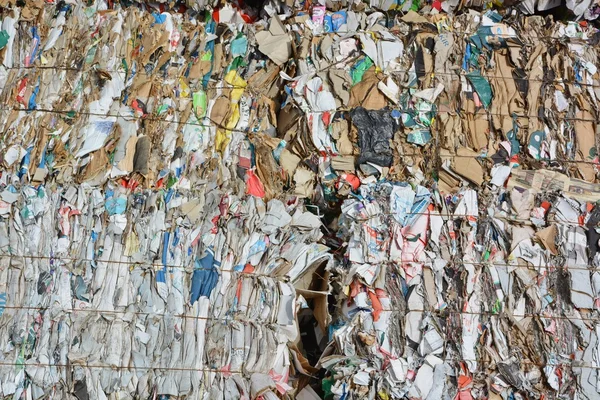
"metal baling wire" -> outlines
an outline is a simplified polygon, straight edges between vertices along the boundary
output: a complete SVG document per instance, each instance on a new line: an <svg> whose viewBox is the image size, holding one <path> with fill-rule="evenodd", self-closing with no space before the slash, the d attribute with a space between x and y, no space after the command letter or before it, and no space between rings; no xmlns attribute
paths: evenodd
<svg viewBox="0 0 600 400"><path fill-rule="evenodd" d="M600 88L600 85L596 85L567 79L556 79L550 80L530 78L524 77L526 78L517 78L531 82L540 82L550 84L572 84L593 89ZM317 73L329 70L342 71L346 71L346 68L331 68L336 65L353 61L359 57L354 56L347 59L331 63L310 73ZM210 81L216 85L209 86L205 89L234 89L238 88L243 89L258 89L250 85L243 86L239 85L223 84L217 85L218 81ZM456 73L435 70L430 72L433 75L438 75L454 77L465 76L457 71ZM516 79L506 76L486 74L482 74L482 77L491 79L514 80ZM412 69L394 69L390 74L402 74L417 71ZM40 67L29 67L17 68L5 68L7 69L34 69L44 69ZM52 68L50 67L46 69L67 70L73 70L68 68ZM91 69L85 71L81 70L81 72L92 72L96 69ZM429 73L428 71L420 70L421 73ZM120 70L108 71L111 72L121 72ZM19 76L14 78L18 80Z"/></svg>
<svg viewBox="0 0 600 400"><path fill-rule="evenodd" d="M211 270L214 268L195 268L190 266L172 265L168 265L148 263L121 261L100 261L109 264L124 264L132 266L151 267L159 269L166 268L190 269L189 273L198 270ZM251 278L259 277L280 278L276 281L289 282L290 278L286 276L276 276L266 273L259 273L239 271L229 270L217 270L217 272L226 273L239 274L243 276ZM515 265L507 263L493 262L473 262L461 261L457 263L447 260L449 264L480 265L493 265L497 267L526 268L531 268L529 266L519 265ZM600 267L590 268L565 265L546 265L545 268L562 268L568 270L584 270L592 272L600 271ZM13 255L3 254L0 258L18 258L47 260L51 258L46 256L37 256L21 255L11 254ZM66 260L72 262L97 262L100 260L94 259L88 259L65 257L61 257L53 256L53 260ZM398 264L391 261L386 261L386 263L393 264Z"/></svg>
<svg viewBox="0 0 600 400"><path fill-rule="evenodd" d="M122 118L128 120L158 121L172 124L197 126L211 128L217 128L226 130L232 132L247 133L252 131L250 130L230 129L223 125L219 124L207 117L213 124L208 124L189 122L175 121L171 121L164 118L149 117L131 115L94 113L86 111L74 111L42 109L0 108L0 111L35 112L42 112L46 113L67 115L72 113L82 115L103 117ZM521 115L501 113L491 113L489 112L485 115L513 117L524 118L543 119L536 115ZM542 162L553 162L551 161L570 163L600 165L596 162L581 160L535 160ZM597 119L590 119L574 117L565 117L561 120L592 122L597 122ZM443 157L454 158L490 158L489 156L473 155L474 156L460 155L449 155ZM402 154L399 156L411 156L422 155L421 153L416 153L412 154ZM459 114L454 112L441 111L437 114Z"/></svg>
<svg viewBox="0 0 600 400"><path fill-rule="evenodd" d="M64 66L20 66L18 67L5 67L4 70L25 70L48 69L72 71L91 72L95 71L99 69L108 72L123 72L119 69L115 70L108 70L92 66L87 69ZM522 78L530 82L557 83L571 83L587 87L596 88L600 87L600 85L596 85L579 82L575 80L561 79L546 80L544 79L534 79ZM342 63L346 63L355 60L361 56L354 56L340 61L332 62L314 72L321 72L327 70L331 67ZM439 34L452 34L457 36L462 35L474 35L478 32L452 31L446 31ZM495 79L513 80L515 79L507 76L502 76L487 74L482 74L483 77ZM459 75L450 72L433 70L432 73L438 75L454 76ZM563 42L564 38L547 36L527 36L531 38L539 38L552 39ZM412 72L412 69L396 69L391 73L403 73ZM231 85L219 87L213 86L208 88L244 88L243 86ZM510 38L515 36L506 34L494 34L493 36L505 36ZM336 70L346 70L342 68L333 68ZM583 40L576 37L577 41ZM214 80L209 83L216 83Z"/></svg>
<svg viewBox="0 0 600 400"><path fill-rule="evenodd" d="M102 364L98 364L94 365L90 364L82 364L78 362L67 364L36 363L29 363L26 361L23 363L16 362L12 363L4 362L0 362L0 366L19 366L25 368L29 366L44 367L71 368L77 367L86 368L95 368L119 370L141 370L180 371L203 372L211 372L225 374L240 374L244 375L244 371L228 371L226 366L220 369L216 368L196 368L174 367L167 367L151 366L145 367Z"/></svg>
<svg viewBox="0 0 600 400"><path fill-rule="evenodd" d="M17 366L25 368L29 366L40 367L74 368L74 367L107 369L118 370L148 370L171 371L210 372L224 374L234 374L247 375L244 371L240 370L229 371L224 367L220 369L216 368L201 368L169 367L150 366L146 367L100 364L93 365L91 364L82 364L78 362L67 364L35 363L28 363L27 361L23 363L13 362L0 362L0 366ZM575 360L571 363L561 362L563 363L538 363L526 360L516 361L522 365L536 366L541 368L550 367L563 367L578 368L600 370L600 366L596 366ZM474 359L455 358L443 358L442 361L460 362L464 361L471 362L477 362L486 361L487 359L482 357ZM503 362L501 361L495 363L498 364Z"/></svg>
<svg viewBox="0 0 600 400"><path fill-rule="evenodd" d="M235 321L243 323L252 322L257 322L247 318L239 318L236 316L219 318L214 316L209 317L205 317L182 314L154 313L150 312L140 311L112 310L105 310L89 308L74 308L46 307L42 306L38 307L24 306L4 306L3 309L16 310L41 311L53 311L64 312L63 316L72 313L80 313L105 314L110 315L114 314L125 315L143 315L154 318L155 317L165 317L167 316L176 318L196 320L216 321L229 323ZM271 322L267 323L279 326L279 324ZM260 321L266 323L266 321Z"/></svg>
<svg viewBox="0 0 600 400"><path fill-rule="evenodd" d="M151 317L170 316L177 318L203 320L212 320L224 322L225 321L236 320L242 322L247 322L243 318L227 317L221 318L213 317L198 317L181 314L162 314L146 312L139 312L111 310L84 309L70 308L70 309L47 307L9 306L5 306L4 309L13 309L38 310L40 311L51 310L73 312L87 312L99 314L125 314L146 315ZM43 257L45 256L32 256L10 255L0 255L0 258L9 258L10 261L14 258L24 258L49 260L52 265L55 260L64 260L64 258L53 256ZM233 273L238 272L244 277L257 278L262 276L271 278L275 281L287 281L285 279L267 274L257 274L249 272L227 270L223 270L219 272L229 272ZM68 260L73 262L84 261L100 261L98 260L92 260L69 258ZM134 265L137 263L130 263L122 261L114 261L117 264L123 264ZM212 268L194 268L194 270L212 270ZM166 267L161 264L153 264L157 267ZM101 261L110 264L112 261ZM175 266L166 266L167 269Z"/></svg>
<svg viewBox="0 0 600 400"><path fill-rule="evenodd" d="M220 318L214 317L199 317L182 314L164 314L141 311L113 310L105 310L89 308L76 308L46 307L40 306L36 307L26 306L4 306L3 309L28 310L48 311L47 310L70 312L82 312L108 314L121 314L125 315L129 314L140 315L146 315L152 317L171 316L177 318L189 319L206 320L229 321L248 322L250 321L243 318L229 317ZM264 275L264 276L269 277L275 281L286 281L272 276ZM245 273L249 275L253 273ZM131 304L126 307L132 306Z"/></svg>
<svg viewBox="0 0 600 400"><path fill-rule="evenodd" d="M161 268L165 267L164 265L144 262L134 262L111 260L101 261L101 262L132 265L149 266L157 268ZM355 218L347 215L347 217L357 222L366 221L379 217L395 215L392 213L382 213L366 218ZM246 274L252 276L262 276L273 277L273 275L264 273L250 273L242 271L226 270L222 270L218 272L228 273L235 273ZM0 255L0 257L20 257L34 259L50 259L53 257L29 255L20 255L12 254L10 255ZM67 260L75 262L79 261L86 262L98 262L101 260L93 259L74 258L64 257L55 257L61 260ZM454 218L467 217L472 217L468 215L441 214L435 214L444 217ZM173 265L167 265L166 268L198 269L191 266ZM531 221L523 219L497 218L506 220L510 222L529 222ZM593 271L594 269L583 268L572 266L565 266L569 269L583 269ZM472 264L476 265L483 264L487 264L484 262L463 262L463 264ZM502 266L521 267L508 264L493 263L497 266ZM430 215L430 213L414 212L410 215ZM580 226L579 224L564 222L559 223L576 226ZM199 269L203 270L206 268L201 268Z"/></svg>
<svg viewBox="0 0 600 400"><path fill-rule="evenodd" d="M600 322L600 316L594 318L592 317L583 317L579 314L581 316L550 315L546 315L538 313L530 314L512 315L515 317L530 318L538 318L546 320L555 320L578 321ZM497 313L484 311L480 312L458 311L446 309L440 310L433 309L429 310L423 310L422 314L428 313L440 317L444 317L443 314L464 315L483 315L493 317L505 317L509 315L508 313L502 312ZM550 268L550 266L543 266L540 258L538 269L545 268ZM391 312L400 311L400 310L393 308L385 309L383 311ZM577 268L584 270L592 271L590 268ZM469 360L473 362L477 360ZM546 277L550 277L547 274Z"/></svg>
<svg viewBox="0 0 600 400"><path fill-rule="evenodd" d="M529 82L540 82L550 84L572 84L584 87L595 88L600 88L600 85L595 85L568 79L555 79L551 80L530 78L525 77L517 79L526 80ZM401 74L413 72L419 72L425 74L448 76L452 77L465 76L458 71L455 73L439 70L439 71L434 70L430 72L423 70L405 69L399 68L389 72L392 74ZM337 65L353 61L359 58L359 56L353 56L340 61L332 62L321 68L310 72L317 73L329 70L342 71L346 71L348 68L331 68ZM205 89L233 89L237 88L246 89L259 89L250 85L243 86L239 85L225 84L227 85L217 85L209 86ZM509 80L513 81L516 79L506 76L500 75L482 74L483 78ZM9 69L44 69L40 67L24 67L20 68L14 67ZM49 67L45 69L68 70L73 69L59 67L55 68ZM96 69L91 69L81 72L92 72ZM107 71L110 72L122 72L119 70ZM209 83L219 83L214 80Z"/></svg>
<svg viewBox="0 0 600 400"><path fill-rule="evenodd" d="M74 312L84 312L100 314L124 314L146 315L152 317L158 317L172 314L158 314L146 312L136 311L101 310L93 309L77 309L73 308L65 310L66 309L58 309L50 307L38 307L16 306L6 306L5 309L14 309L37 310L41 311L50 310ZM200 317L177 314L179 315L171 315L176 318L201 320L226 321L231 321L248 322L241 318L234 318ZM570 317L566 316L541 316L538 314L524 314L523 317L538 317L546 319L576 320L589 321L598 321L599 318ZM431 310L434 312L443 313L480 315L497 316L501 316L504 314L498 313L482 312L478 313L466 312L458 312L450 310ZM47 259L51 260L56 259L62 259L58 257L34 257L36 258ZM470 263L477 265L484 265L484 263ZM578 268L581 269L592 271L591 269L583 268ZM387 311L395 311L394 309L386 310Z"/></svg>
<svg viewBox="0 0 600 400"><path fill-rule="evenodd" d="M156 269L169 268L190 269L189 273L198 270L212 270L215 268L196 268L190 265L186 266L180 265L165 265L161 263L152 263L138 262L102 260L94 259L78 258L55 256L51 257L47 256L21 255L19 254L0 254L0 258L21 258L30 259L51 260L49 259L58 260L65 260L73 262L101 262L109 264L124 264L132 266L149 267ZM264 277L275 278L279 277L279 281L287 282L290 279L286 276L273 276L272 274L240 271L232 270L221 270L217 269L217 272L225 273L238 274L247 277Z"/></svg>
<svg viewBox="0 0 600 400"><path fill-rule="evenodd" d="M146 315L150 317L172 316L176 318L188 319L222 321L227 321L250 322L243 318L229 317L220 318L214 317L198 317L181 314L163 314L140 311L84 309L74 308L66 309L62 308L44 307L14 306L5 306L4 309L13 309L36 310L43 311L50 310L70 312L84 312L102 314L123 314ZM600 316L597 318L571 317L565 316L545 316L537 314L529 314L517 315L524 317L537 317L549 319L562 319L571 320L594 321L600 320ZM442 314L445 313L475 315L504 316L507 313L481 312L477 313L462 311L464 312L458 312L451 310L431 310L432 313ZM557 266L544 266L544 268L556 268L585 270L591 272L599 269L580 268ZM530 268L526 266L493 263L494 266L508 266L516 268ZM479 265L484 266L488 263L466 262L460 262L459 264ZM59 257L35 257L41 259L62 259ZM284 281L265 274L261 275L269 277L277 281ZM392 308L384 311L401 311ZM392 261L388 263L396 265ZM246 273L244 274L252 275L252 273ZM78 259L70 259L75 261ZM130 264L125 262L120 262L123 263Z"/></svg>
<svg viewBox="0 0 600 400"><path fill-rule="evenodd" d="M600 314L597 318L587 317L577 317L575 316L571 317L564 315L557 315L549 316L539 313L511 315L509 313L503 312L496 313L488 311L476 312L451 310L445 309L440 310L438 309L432 309L430 310L422 310L421 313L429 313L435 316L444 318L443 314L464 315L480 315L494 317L506 317L510 316L514 317L533 318L537 318L549 320L583 321L596 322L600 322ZM383 311L395 312L396 311L403 311L395 308L391 308L389 309L383 309Z"/></svg>
<svg viewBox="0 0 600 400"><path fill-rule="evenodd" d="M229 129L223 125L219 124L207 117L215 126L211 125L189 122L176 122L161 118L128 116L128 117L118 114L104 114L81 111L69 111L38 109L1 109L0 107L0 111L33 111L55 113L64 113L68 114L74 112L78 114L105 117L121 117L125 119L139 119L157 121L161 121L169 123L175 123L179 125L189 125L207 127L215 127L233 132L247 133L247 130L243 130ZM499 116L507 116L521 118L528 118L543 119L536 115L517 115L514 113L509 114L499 113L493 113L487 112L486 115ZM597 165L598 163L588 161L566 160L546 160L566 163L587 164ZM595 122L595 119L589 119L573 117L565 117L561 119L568 120ZM452 155L448 157L454 158L458 157L463 158L485 158L482 156ZM447 73L442 71L438 72L434 71L433 74L448 75L455 76L455 74ZM338 63L332 63L321 70L325 70ZM494 78L509 78L507 77L499 76ZM454 114L450 112L443 112L446 114ZM408 153L400 156L410 156ZM403 72L410 72L410 70L406 70ZM413 155L421 155L420 154L411 154ZM231 88L236 86L228 86ZM400 70L395 72L402 72ZM229 88L224 86L223 88ZM246 88L250 88L248 85Z"/></svg>
<svg viewBox="0 0 600 400"><path fill-rule="evenodd" d="M538 314L524 314L518 316L525 317L538 317L546 319L561 319L570 320L593 321L600 322L600 316L595 318L587 318L572 316L574 317L562 316L546 316ZM461 264L478 265L484 266L488 265L492 265L495 267L500 267L502 266L514 268L525 268L529 269L530 267L526 265L519 265L503 264L491 262L470 262L462 261L456 262L447 261L449 265ZM560 266L548 265L542 265L541 258L539 261L538 270L542 268L542 267L546 269L556 268L568 270L584 270L590 272L600 271L600 269L596 268L569 266L564 265ZM458 312L451 310L431 310L432 312L457 314L478 315L501 316L507 314L503 313L479 312L477 313L464 311L462 312ZM384 311L400 311L392 308ZM415 214L427 215L429 213L412 213ZM397 264L389 260L387 263ZM384 215L393 215L391 212ZM373 217L382 216L379 214ZM581 226L577 224L571 224L577 226Z"/></svg>
<svg viewBox="0 0 600 400"><path fill-rule="evenodd" d="M158 314L146 312L139 312L108 310L86 309L80 309L70 308L68 312L87 312L99 314L121 314L125 315L129 314L138 315L142 314L151 317L161 317L168 316L176 318L211 321L228 322L224 325L232 326L231 322L237 321L245 324L251 321L240 318L230 318L204 317L175 314ZM190 371L198 371L222 373L226 374L228 373L245 374L244 364L248 361L244 358L241 371L230 371L224 370L227 366L220 369L208 368L203 369L183 368L141 367L147 369L173 370ZM4 309L27 310L33 310L44 311L48 310L61 311L68 311L64 309L58 309L50 307L35 307L13 306L5 306ZM74 363L69 365L52 364L44 365L36 364L39 366L57 367L66 366L75 366L95 368L96 367L104 367L106 366L82 365L78 363ZM133 367L127 366L116 366L108 365L107 368L116 369L130 369ZM73 332L72 325L69 328L70 343L72 342ZM262 321L268 325L282 326L275 322ZM17 363L11 364L16 366L19 365L37 365L25 362L24 364ZM0 365L12 365L10 364L0 362ZM48 257L48 259L54 259L54 257ZM136 366L132 369L138 369Z"/></svg>
<svg viewBox="0 0 600 400"><path fill-rule="evenodd" d="M570 318L565 316L541 316L537 314L533 315L524 314L523 317L537 317L548 319L575 320L594 321L598 320L593 318L578 318L574 317ZM459 312L448 310L446 310L447 313L458 314L488 315L491 316L502 316L502 314L498 314L486 312L475 313L469 312ZM74 309L74 311L86 311L100 313L105 312L105 310L80 310ZM160 316L156 314L138 312L132 312L132 314L145 314L151 316ZM30 307L8 307L6 308L23 309L33 309ZM194 319L216 320L216 318L210 318L198 317ZM127 314L127 312L111 311L106 310L107 313L120 313ZM174 315L174 317L185 318L189 318L189 316ZM49 259L54 259L54 257L46 257ZM166 368L156 368L164 370ZM215 372L220 372L213 370L209 370ZM109 366L107 367L113 368L113 366ZM245 322L243 321L237 320L240 322ZM392 310L385 310L388 311L394 311Z"/></svg>
<svg viewBox="0 0 600 400"><path fill-rule="evenodd" d="M466 218L473 217L475 216L464 214L445 214L426 212L409 212L406 216L417 215L424 215L437 216L449 218ZM491 216L483 215L476 218L477 220L482 219L488 218L501 220L509 222L522 223L532 225L530 224L534 224L528 219L518 218L513 218L501 216ZM344 216L356 222L365 222L376 218L383 217L387 217L395 215L394 213L383 213L383 212L368 217L362 218L355 218L349 215ZM550 222L562 225L569 226L574 226L581 227L581 225L577 223L565 221L550 221Z"/></svg>

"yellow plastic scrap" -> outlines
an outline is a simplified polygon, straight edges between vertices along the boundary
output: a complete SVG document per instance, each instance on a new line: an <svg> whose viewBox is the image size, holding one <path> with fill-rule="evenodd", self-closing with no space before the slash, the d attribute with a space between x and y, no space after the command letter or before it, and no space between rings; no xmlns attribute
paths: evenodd
<svg viewBox="0 0 600 400"><path fill-rule="evenodd" d="M231 132L236 126L240 119L239 104L240 99L244 93L247 83L235 70L231 70L226 75L224 79L226 83L235 86L231 93L230 99L232 104L230 116L226 123L225 127L220 127L217 131L215 139L215 146L217 151L223 154L231 139Z"/></svg>
<svg viewBox="0 0 600 400"><path fill-rule="evenodd" d="M231 100L236 103L237 103L243 94L247 86L247 82L241 77L239 75L236 70L230 70L226 75L224 79L226 83L227 83L235 87L233 88L231 95Z"/></svg>
<svg viewBox="0 0 600 400"><path fill-rule="evenodd" d="M237 102L231 105L231 115L228 120L225 126L225 129L221 128L217 130L215 141L215 146L217 151L223 155L224 152L231 139L231 132L236 126L240 118L239 107Z"/></svg>
<svg viewBox="0 0 600 400"><path fill-rule="evenodd" d="M230 140L231 132L223 129L219 128L216 133L215 140L215 148L222 156L226 148Z"/></svg>
<svg viewBox="0 0 600 400"><path fill-rule="evenodd" d="M191 93L189 86L187 84L184 79L180 77L179 79L180 97L184 98L189 97L190 97Z"/></svg>
<svg viewBox="0 0 600 400"><path fill-rule="evenodd" d="M389 395L383 391L379 391L378 394L379 398L383 400L389 400Z"/></svg>
<svg viewBox="0 0 600 400"><path fill-rule="evenodd" d="M350 292L350 286L344 286L343 291L343 293L347 296L349 296Z"/></svg>

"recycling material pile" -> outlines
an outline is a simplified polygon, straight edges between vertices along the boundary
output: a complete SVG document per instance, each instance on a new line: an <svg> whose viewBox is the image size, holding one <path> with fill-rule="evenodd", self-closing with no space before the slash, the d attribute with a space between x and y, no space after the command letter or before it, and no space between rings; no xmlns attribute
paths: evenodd
<svg viewBox="0 0 600 400"><path fill-rule="evenodd" d="M176 3L38 1L0 2L0 396L7 399L278 399L598 399L600 395L600 195L597 122L600 91L598 1L526 1L509 4L451 0L427 2L352 2ZM566 17L555 20L547 11L558 7Z"/></svg>

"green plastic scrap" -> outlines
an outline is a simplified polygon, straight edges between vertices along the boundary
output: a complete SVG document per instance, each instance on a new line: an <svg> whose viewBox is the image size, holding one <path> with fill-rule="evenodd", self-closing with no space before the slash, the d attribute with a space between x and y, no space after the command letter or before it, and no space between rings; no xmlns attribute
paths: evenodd
<svg viewBox="0 0 600 400"><path fill-rule="evenodd" d="M160 115L165 112L169 109L169 106L167 104L163 104L159 106L156 111L156 115Z"/></svg>
<svg viewBox="0 0 600 400"><path fill-rule="evenodd" d="M492 90L491 86L487 80L483 77L479 71L474 71L465 75L474 88L480 99L486 109L490 106L492 98Z"/></svg>
<svg viewBox="0 0 600 400"><path fill-rule="evenodd" d="M200 58L201 61L212 61L212 52L210 51L206 51Z"/></svg>
<svg viewBox="0 0 600 400"><path fill-rule="evenodd" d="M492 307L492 313L494 314L498 314L502 309L502 305L499 299L496 299L496 300L493 306Z"/></svg>
<svg viewBox="0 0 600 400"><path fill-rule="evenodd" d="M236 70L243 67L247 66L247 64L244 59L243 57L235 57L229 66L227 67L226 72L228 72L232 70Z"/></svg>
<svg viewBox="0 0 600 400"><path fill-rule="evenodd" d="M413 0L412 4L410 8L410 10L417 12L419 11L420 7L420 1L418 0Z"/></svg>
<svg viewBox="0 0 600 400"><path fill-rule="evenodd" d="M546 138L546 134L543 130L539 130L532 133L530 137L528 149L530 154L538 161L541 157L541 149L542 143Z"/></svg>
<svg viewBox="0 0 600 400"><path fill-rule="evenodd" d="M322 389L324 393L324 399L332 399L334 398L334 394L332 392L332 388L334 384L335 380L331 377L329 378L324 378L322 381Z"/></svg>
<svg viewBox="0 0 600 400"><path fill-rule="evenodd" d="M88 64L92 63L96 54L97 46L95 45L93 45L89 50L87 54L85 59L85 63Z"/></svg>
<svg viewBox="0 0 600 400"><path fill-rule="evenodd" d="M195 115L197 119L201 119L205 117L207 108L208 101L206 92L202 90L193 93L192 101L193 103L193 108Z"/></svg>
<svg viewBox="0 0 600 400"><path fill-rule="evenodd" d="M127 77L129 70L126 59L124 57L121 61L122 63L122 67L123 67L125 71L125 74Z"/></svg>
<svg viewBox="0 0 600 400"><path fill-rule="evenodd" d="M401 114L402 118L402 122L405 128L411 128L417 126L417 124L413 116L408 112L404 112Z"/></svg>
<svg viewBox="0 0 600 400"><path fill-rule="evenodd" d="M352 85L354 85L362 81L364 75L367 70L373 65L373 61L368 57L364 57L366 58L360 60L353 66L351 71Z"/></svg>
<svg viewBox="0 0 600 400"><path fill-rule="evenodd" d="M430 127L432 122L437 114L435 105L423 100L415 103L415 108L418 113L418 118L420 124L426 127Z"/></svg>
<svg viewBox="0 0 600 400"><path fill-rule="evenodd" d="M0 32L0 49L3 49L7 44L10 38L10 37L7 31L3 30L1 31Z"/></svg>
<svg viewBox="0 0 600 400"><path fill-rule="evenodd" d="M474 46L474 49L471 50L477 49L479 50L483 48L484 44L484 41L481 36L481 32L479 30L476 34L470 37L470 40ZM473 57L472 55L471 60Z"/></svg>
<svg viewBox="0 0 600 400"><path fill-rule="evenodd" d="M490 19L494 22L497 23L502 21L502 17L498 12L493 10L490 10L485 13L485 16Z"/></svg>
<svg viewBox="0 0 600 400"><path fill-rule="evenodd" d="M481 50L477 48L472 46L470 55L469 60L469 65L470 65L475 68L479 68L480 65L479 60L481 54Z"/></svg>
<svg viewBox="0 0 600 400"><path fill-rule="evenodd" d="M507 139L510 141L511 145L511 156L515 156L514 155L519 153L521 149L520 143L517 137L518 131L519 131L519 127L517 124L516 120L516 116L513 115L513 129L508 132L507 135Z"/></svg>
<svg viewBox="0 0 600 400"><path fill-rule="evenodd" d="M166 185L167 189L169 189L175 185L178 181L177 177L173 176L174 175L169 175L167 180L167 184Z"/></svg>
<svg viewBox="0 0 600 400"><path fill-rule="evenodd" d="M407 134L407 142L418 145L422 146L428 143L432 139L432 135L428 129L416 129Z"/></svg>

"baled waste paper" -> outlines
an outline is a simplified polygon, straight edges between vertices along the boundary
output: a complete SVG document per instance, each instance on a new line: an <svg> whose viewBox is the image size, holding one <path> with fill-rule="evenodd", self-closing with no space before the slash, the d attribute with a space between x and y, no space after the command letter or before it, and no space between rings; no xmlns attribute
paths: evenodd
<svg viewBox="0 0 600 400"><path fill-rule="evenodd" d="M597 126L600 89L598 62L598 1L386 1L265 2L15 1L0 1L0 394L7 399L392 399L597 399L600 395L600 193Z"/></svg>

